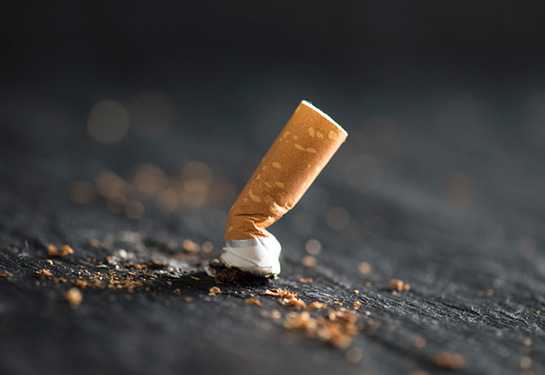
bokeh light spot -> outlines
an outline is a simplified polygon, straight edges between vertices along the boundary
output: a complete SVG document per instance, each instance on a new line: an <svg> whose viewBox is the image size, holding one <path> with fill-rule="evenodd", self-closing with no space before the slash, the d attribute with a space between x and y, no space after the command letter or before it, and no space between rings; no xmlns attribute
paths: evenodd
<svg viewBox="0 0 545 375"><path fill-rule="evenodd" d="M360 129L366 138L366 144L369 148L369 154L384 163L398 160L406 153L407 145L407 136L405 128L399 123L393 119L382 117L367 119Z"/></svg>
<svg viewBox="0 0 545 375"><path fill-rule="evenodd" d="M137 165L132 174L132 183L140 192L151 195L155 193L165 186L166 182L166 175L164 171L156 165L148 163Z"/></svg>
<svg viewBox="0 0 545 375"><path fill-rule="evenodd" d="M318 240L314 239L309 239L305 244L305 248L308 254L315 256L319 254L321 252L322 246L320 242Z"/></svg>
<svg viewBox="0 0 545 375"><path fill-rule="evenodd" d="M375 190L379 185L382 179L383 171L381 166L378 160L369 156L364 155L350 161L346 166L346 179L349 186L355 190L362 193L366 193Z"/></svg>
<svg viewBox="0 0 545 375"><path fill-rule="evenodd" d="M87 129L92 139L99 143L108 145L113 144L121 140L127 133L129 126L129 117L127 112L123 106L114 100L102 100L95 105L88 116Z"/></svg>
<svg viewBox="0 0 545 375"><path fill-rule="evenodd" d="M530 238L526 238L521 241L519 246L519 250L522 256L526 258L532 258L534 255L536 251L536 241Z"/></svg>
<svg viewBox="0 0 545 375"><path fill-rule="evenodd" d="M469 207L475 203L478 193L478 185L474 178L466 174L458 173L447 175L442 184L442 194L445 200L451 205L459 207Z"/></svg>
<svg viewBox="0 0 545 375"><path fill-rule="evenodd" d="M291 224L294 231L298 234L302 235L306 235L310 234L314 230L316 222L315 217L309 213L305 212L296 212L291 215Z"/></svg>
<svg viewBox="0 0 545 375"><path fill-rule="evenodd" d="M95 186L99 194L107 198L111 199L117 196L121 196L125 194L127 187L126 182L122 179L116 174L110 171L105 171L99 174L95 180Z"/></svg>
<svg viewBox="0 0 545 375"><path fill-rule="evenodd" d="M131 130L138 136L145 138L158 138L164 136L171 130L174 120L174 112L172 103L166 95L156 91L140 91L130 98L128 104L128 108L131 124Z"/></svg>
<svg viewBox="0 0 545 375"><path fill-rule="evenodd" d="M145 208L143 204L141 202L137 201L129 201L125 207L125 212L127 216L131 219L136 220L140 219L144 214L145 212Z"/></svg>
<svg viewBox="0 0 545 375"><path fill-rule="evenodd" d="M211 185L210 197L210 201L214 204L222 206L226 206L233 203L233 202L236 197L237 192L234 186L226 179L218 179Z"/></svg>
<svg viewBox="0 0 545 375"><path fill-rule="evenodd" d="M346 209L342 207L336 206L329 209L327 213L325 218L327 224L332 230L340 232L345 230L349 226L350 222L350 215Z"/></svg>
<svg viewBox="0 0 545 375"><path fill-rule="evenodd" d="M77 203L84 204L89 204L94 200L95 196L95 192L94 188L92 184L86 181L75 181L71 187L71 196L73 201Z"/></svg>
<svg viewBox="0 0 545 375"><path fill-rule="evenodd" d="M383 218L379 216L373 215L364 220L363 226L365 235L372 237L377 238L383 235L383 234L386 229L386 224Z"/></svg>

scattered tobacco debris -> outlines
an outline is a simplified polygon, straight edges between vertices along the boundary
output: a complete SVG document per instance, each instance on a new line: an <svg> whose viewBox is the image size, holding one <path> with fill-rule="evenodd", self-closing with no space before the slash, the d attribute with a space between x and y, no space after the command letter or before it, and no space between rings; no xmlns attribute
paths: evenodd
<svg viewBox="0 0 545 375"><path fill-rule="evenodd" d="M405 291L410 290L410 286L409 284L402 281L403 280L396 279L392 279L390 282L390 287L398 291Z"/></svg>
<svg viewBox="0 0 545 375"><path fill-rule="evenodd" d="M310 337L323 341L327 341L336 347L341 348L345 348L349 346L357 334L359 330L356 323L358 318L354 312L346 310L344 311L331 311L327 314L327 318L323 317L313 318L308 311L297 313L292 313L288 314L284 322L284 327L289 330L302 330Z"/></svg>
<svg viewBox="0 0 545 375"><path fill-rule="evenodd" d="M456 370L461 369L465 366L466 362L465 357L461 354L457 352L453 351L440 351L435 354L432 359L433 363L438 367Z"/></svg>
<svg viewBox="0 0 545 375"><path fill-rule="evenodd" d="M245 303L256 306L263 306L263 303L259 300L255 298L247 298L246 300L245 298Z"/></svg>
<svg viewBox="0 0 545 375"><path fill-rule="evenodd" d="M50 270L45 269L41 269L43 270L36 271L34 274L34 276L41 279L45 279L45 278L53 276L53 275Z"/></svg>
<svg viewBox="0 0 545 375"><path fill-rule="evenodd" d="M58 248L57 249L54 245L50 244L48 247L48 255L54 257L59 257L69 255L74 253L74 250L68 245L63 245Z"/></svg>
<svg viewBox="0 0 545 375"><path fill-rule="evenodd" d="M209 289L209 295L212 296L216 296L217 294L221 294L221 289L216 286L215 286Z"/></svg>
<svg viewBox="0 0 545 375"><path fill-rule="evenodd" d="M308 305L306 308L307 311L316 310L322 309L327 307L327 304L322 302L315 301Z"/></svg>

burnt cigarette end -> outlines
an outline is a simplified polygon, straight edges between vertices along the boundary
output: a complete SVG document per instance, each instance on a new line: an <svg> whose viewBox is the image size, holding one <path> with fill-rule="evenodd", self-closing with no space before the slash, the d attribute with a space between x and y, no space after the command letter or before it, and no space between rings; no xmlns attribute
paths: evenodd
<svg viewBox="0 0 545 375"><path fill-rule="evenodd" d="M279 256L282 246L266 228L278 220L298 202L347 137L347 132L327 115L307 101L302 101L290 119L272 145L230 210L226 224L225 242L220 260L228 267L234 267L259 276L277 276L280 272Z"/></svg>
<svg viewBox="0 0 545 375"><path fill-rule="evenodd" d="M217 271L214 277L215 282L219 284L232 285L242 286L247 285L261 285L266 286L271 284L273 277L266 277L258 276L240 269L233 267L231 268L224 268Z"/></svg>

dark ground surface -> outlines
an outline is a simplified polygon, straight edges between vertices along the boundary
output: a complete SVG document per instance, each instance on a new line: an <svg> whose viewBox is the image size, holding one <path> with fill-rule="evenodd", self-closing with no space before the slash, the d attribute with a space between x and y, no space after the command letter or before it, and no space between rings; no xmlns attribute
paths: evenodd
<svg viewBox="0 0 545 375"><path fill-rule="evenodd" d="M0 290L0 374L392 374L545 374L545 173L545 54L544 6L542 2L451 2L361 1L349 8L344 1L309 7L302 2L144 2L99 0L64 4L13 2L0 14L0 71ZM204 268L220 251L227 211L260 159L302 98L313 102L347 129L349 138L295 209L270 229L283 244L282 274L270 284L218 285L222 294L208 295L215 282ZM322 302L328 307L310 312L311 317L328 319L343 308L356 311L358 334L343 349L284 326L297 309L264 292L275 287L295 292L305 303ZM109 146L93 140L87 128L90 112L103 99L115 100L116 115L113 128L130 118L128 133ZM459 370L446 369L436 355L444 351L458 352L466 361ZM75 253L62 257L49 257L48 245L70 245ZM73 287L82 293L81 305L70 307L66 294ZM156 138L149 138L150 123L172 125ZM393 277L410 284L410 290L396 291L389 286ZM262 307L245 303L250 296L259 300ZM34 275L44 269L52 273L41 279Z"/></svg>
<svg viewBox="0 0 545 375"><path fill-rule="evenodd" d="M545 281L543 177L543 136L528 121L515 130L502 124L527 118L502 116L504 100L491 93L436 92L432 95L400 100L392 94L341 102L317 103L348 128L349 139L297 207L272 228L284 247L283 272L271 285L220 286L221 295L208 296L214 281L202 268L220 249L225 217L230 204L273 137L259 141L258 116L237 109L248 122L235 128L241 134L230 134L223 125L204 129L176 128L167 140L142 140L130 134L115 146L100 146L85 136L85 115L53 102L41 105L13 97L3 109L5 123L2 150L0 205L0 270L14 275L0 278L1 363L8 374L40 373L285 373L407 374L419 370L435 374L453 372L434 365L434 356L441 350L458 351L467 361L458 374L496 374L543 373L545 369L544 299ZM123 193L144 203L146 210L142 218L133 221L98 193L89 204L76 204L71 198L71 187L76 180L92 181L104 170L112 170L129 181L135 164L152 161L174 176L175 167L186 166L180 181L201 181L206 187L202 204L195 204L195 196L172 212L141 192ZM283 327L283 320L295 309L263 293L273 287L294 291L306 302L327 302L328 308L311 314L325 317L326 311L361 303L357 319L365 324L348 348L339 348ZM95 274L103 278L93 285L76 284L84 296L79 308L71 309L63 293L80 280L92 281ZM301 265L307 239L318 239L322 247L314 267ZM64 258L47 257L47 245L70 244L75 253ZM277 133L295 107L279 109L268 133ZM183 249L182 240L213 243L213 251L191 252ZM365 107L399 122L357 119ZM393 277L410 283L410 291L396 292L388 286ZM108 286L111 273L121 281L127 279L138 283ZM49 269L53 275L42 280L32 276L40 269ZM248 305L243 299L253 296L262 301L263 307ZM357 264L366 261L373 269L362 275ZM54 121L56 132L43 131ZM425 345L414 345L418 337L425 338ZM272 310L279 310L281 318L269 316ZM301 283L299 278L313 278L310 284ZM148 264L142 270L133 264ZM91 247L90 239L101 242ZM246 129L251 135L239 137Z"/></svg>

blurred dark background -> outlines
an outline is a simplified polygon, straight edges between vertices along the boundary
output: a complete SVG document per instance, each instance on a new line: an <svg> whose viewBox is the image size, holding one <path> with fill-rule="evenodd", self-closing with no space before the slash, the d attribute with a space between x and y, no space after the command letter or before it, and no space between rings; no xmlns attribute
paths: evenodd
<svg viewBox="0 0 545 375"><path fill-rule="evenodd" d="M19 2L5 5L0 18L2 83L0 87L1 143L4 170L19 156L15 149L39 160L34 172L69 179L93 179L105 168L125 175L134 163L152 162L169 171L185 162L197 160L214 165L222 174L234 176L238 190L300 100L311 100L343 125L351 134L345 150L333 161L362 193L386 187L389 175L402 176L437 195L452 172L472 179L463 186L491 185L499 191L508 184L525 184L522 194L540 190L543 180L538 174L545 138L545 22L545 5L541 2L419 2L415 5L402 1L326 3L223 1L212 0L203 2L161 1L156 3L123 1L63 2ZM512 153L495 171L488 170L507 152ZM500 169L508 162L509 174Z"/></svg>
<svg viewBox="0 0 545 375"><path fill-rule="evenodd" d="M213 0L202 2L145 2L113 1L32 3L20 2L5 6L1 16L2 45L3 103L17 99L66 103L66 113L84 111L96 101L109 96L125 104L126 98L141 90L158 90L168 96L178 110L189 107L198 112L217 112L223 119L241 122L251 119L255 107L263 114L265 103L284 106L305 97L322 105L350 128L351 114L344 114L344 107L353 108L362 117L375 114L376 106L360 106L362 97L373 97L377 100L400 98L407 104L414 95L437 94L448 90L457 92L458 96L471 95L491 105L498 104L516 114L532 102L533 94L540 94L544 81L545 46L544 5L540 2L442 2L425 1L414 4L398 1L315 4L287 2L260 3L243 1L226 2ZM239 112L248 113L248 118L240 118ZM211 120L207 126L218 127Z"/></svg>
<svg viewBox="0 0 545 375"><path fill-rule="evenodd" d="M436 86L448 83L492 85L503 84L542 84L544 28L542 18L545 6L539 1L509 2L424 1L414 4L398 1L315 4L283 1L266 4L246 1L227 2L212 0L202 2L161 1L154 3L122 1L58 2L47 4L36 2L10 3L2 13L2 63L8 83L18 86L42 84L72 92L89 86L90 82L109 82L111 86L134 84L134 90L146 85L181 88L185 80L204 89L216 87L233 90L253 81L250 77L265 77L318 87L318 82L332 90L363 89L377 85L417 87Z"/></svg>
<svg viewBox="0 0 545 375"><path fill-rule="evenodd" d="M351 137L324 173L324 182L347 187L352 199L362 202L352 217L384 205L371 203L377 196L463 209L492 206L518 210L524 197L538 201L545 184L540 167L545 158L545 22L545 5L541 2L421 2L415 4L399 1L341 3L257 2L211 0L203 2L147 2L113 1L33 3L17 2L5 6L0 21L2 36L0 124L1 170L16 190L40 182L70 191L77 203L90 203L100 176L110 170L123 179L137 179L134 170L142 163L152 163L143 180L173 175L187 163L196 162L199 180L209 173L223 179L217 190L227 191L219 200L225 212L259 160L301 99L313 101L347 129ZM324 216L330 206L347 205L339 198L332 198L326 189L314 188L301 204L315 215ZM172 212L193 198L179 198L174 206L172 195L180 195L179 186L159 183L154 191L165 191L162 199ZM89 194L87 198L77 198L78 187Z"/></svg>
<svg viewBox="0 0 545 375"><path fill-rule="evenodd" d="M83 111L108 95L121 102L139 90L159 90L169 97L178 110L189 106L199 112L212 106L221 117L231 120L234 112L250 113L257 107L263 113L264 102L291 106L302 97L313 99L335 115L350 128L352 118L344 112L345 106L362 116L372 115L376 108L359 105L362 97L390 98L396 94L406 102L415 95L460 90L491 104L506 105L497 96L500 90L511 110L522 109L529 102L523 94L531 95L542 89L545 48L544 4L538 1L518 2L441 2L425 1L412 4L402 1L331 3L223 1L210 0L202 2L162 1L153 3L124 1L61 2L15 2L5 6L1 16L3 89L4 102L17 99L66 102L66 112ZM236 113L238 123L249 120Z"/></svg>
<svg viewBox="0 0 545 375"><path fill-rule="evenodd" d="M33 181L93 181L107 169L127 178L135 164L149 162L169 174L185 163L199 161L232 183L222 203L227 207L300 100L311 100L349 130L349 141L324 174L333 181L345 183L357 197L368 199L375 192L388 195L403 185L408 199L418 199L410 184L425 195L456 206L472 207L479 204L505 204L512 208L520 204L520 197L539 197L544 184L540 166L545 157L545 79L543 68L545 61L545 5L541 2L421 2L414 4L398 1L315 4L292 2L263 3L239 1L227 2L211 0L204 2L142 2L120 1L11 3L5 6L0 19L2 34L0 104L2 171L22 187ZM327 200L327 192L306 201Z"/></svg>

